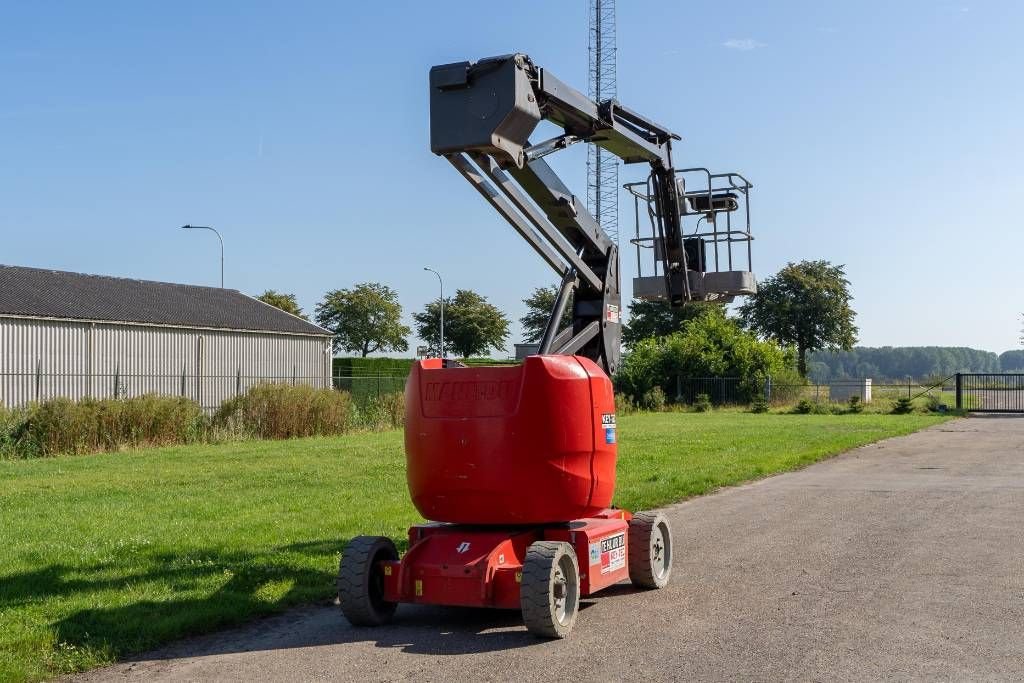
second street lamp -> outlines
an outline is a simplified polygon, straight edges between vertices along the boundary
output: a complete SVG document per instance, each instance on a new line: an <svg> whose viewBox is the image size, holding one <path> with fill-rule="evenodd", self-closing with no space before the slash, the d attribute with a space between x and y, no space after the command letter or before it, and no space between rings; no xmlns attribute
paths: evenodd
<svg viewBox="0 0 1024 683"><path fill-rule="evenodd" d="M191 230L207 230L216 234L220 242L220 274L221 278L220 287L224 289L224 247L223 240L219 232L214 228L206 226L199 226L185 225L180 229Z"/></svg>
<svg viewBox="0 0 1024 683"><path fill-rule="evenodd" d="M440 309L440 334L439 355L443 362L445 352L444 351L444 311L443 288L443 280L439 272L428 267L424 267L424 270L434 273L438 278L440 286L440 297L439 301Z"/></svg>

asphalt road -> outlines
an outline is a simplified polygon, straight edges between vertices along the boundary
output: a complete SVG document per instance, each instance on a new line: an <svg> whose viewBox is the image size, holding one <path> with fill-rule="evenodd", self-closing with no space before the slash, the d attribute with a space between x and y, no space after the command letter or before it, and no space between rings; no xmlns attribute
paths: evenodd
<svg viewBox="0 0 1024 683"><path fill-rule="evenodd" d="M353 629L333 606L314 607L263 620L240 629L190 640L79 678L83 680L451 680L910 679L1024 679L1024 418L986 417L959 420L909 436L865 447L805 469L667 508L675 532L676 558L672 585L662 591L636 592L627 586L617 587L586 604L569 639L542 643L525 632L515 612L400 607L395 624L381 629Z"/></svg>

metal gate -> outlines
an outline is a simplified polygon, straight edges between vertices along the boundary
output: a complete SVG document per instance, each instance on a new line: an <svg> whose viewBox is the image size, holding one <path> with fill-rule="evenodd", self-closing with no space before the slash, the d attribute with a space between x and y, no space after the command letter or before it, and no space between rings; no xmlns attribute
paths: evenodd
<svg viewBox="0 0 1024 683"><path fill-rule="evenodd" d="M1024 412L1024 374L998 373L974 373L968 374L958 373L956 377L956 408L979 412Z"/></svg>

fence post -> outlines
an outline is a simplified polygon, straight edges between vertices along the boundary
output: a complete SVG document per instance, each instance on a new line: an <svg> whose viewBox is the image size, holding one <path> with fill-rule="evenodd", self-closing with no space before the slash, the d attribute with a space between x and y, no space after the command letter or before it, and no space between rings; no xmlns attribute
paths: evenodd
<svg viewBox="0 0 1024 683"><path fill-rule="evenodd" d="M120 398L120 380L119 363L115 366L114 383L114 388L113 395L114 399Z"/></svg>
<svg viewBox="0 0 1024 683"><path fill-rule="evenodd" d="M682 386L681 375L677 373L676 380L676 386L677 390L675 399L677 403L682 403Z"/></svg>
<svg viewBox="0 0 1024 683"><path fill-rule="evenodd" d="M956 408L958 410L963 410L962 389L962 374L958 372L955 376L955 386Z"/></svg>
<svg viewBox="0 0 1024 683"><path fill-rule="evenodd" d="M379 400L381 394L380 377L380 370L378 366L377 373L377 396Z"/></svg>
<svg viewBox="0 0 1024 683"><path fill-rule="evenodd" d="M294 363L293 365L292 386L295 386L297 382L297 371L296 366Z"/></svg>
<svg viewBox="0 0 1024 683"><path fill-rule="evenodd" d="M765 378L764 389L764 397L766 402L770 402L771 400L772 383L770 374Z"/></svg>
<svg viewBox="0 0 1024 683"><path fill-rule="evenodd" d="M41 358L38 358L37 361L35 382L35 386L36 402L40 402L41 398L42 368Z"/></svg>
<svg viewBox="0 0 1024 683"><path fill-rule="evenodd" d="M241 370L239 365L237 369L236 380L236 397L241 394L241 387L242 383L241 376Z"/></svg>
<svg viewBox="0 0 1024 683"><path fill-rule="evenodd" d="M181 382L180 393L182 398L187 397L187 365L184 361L181 376Z"/></svg>

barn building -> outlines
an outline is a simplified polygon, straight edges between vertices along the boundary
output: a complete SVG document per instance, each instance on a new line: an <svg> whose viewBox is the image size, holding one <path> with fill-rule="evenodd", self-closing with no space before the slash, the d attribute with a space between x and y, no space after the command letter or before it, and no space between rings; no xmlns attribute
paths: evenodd
<svg viewBox="0 0 1024 683"><path fill-rule="evenodd" d="M189 396L210 412L227 399L262 381L293 382L328 388L331 380L331 332L234 290L0 265L0 403L10 408L49 398L122 397L153 393Z"/></svg>

